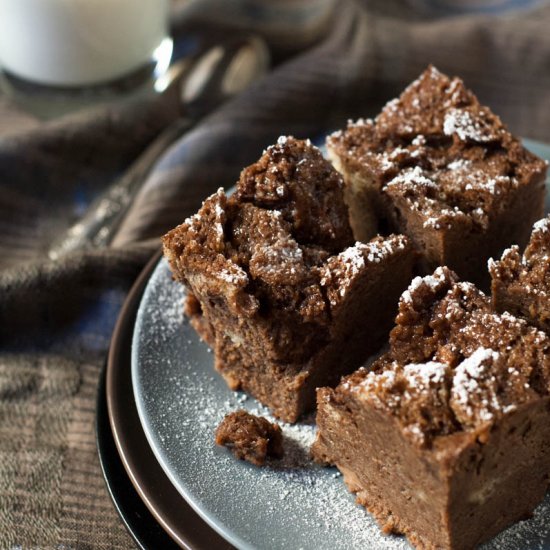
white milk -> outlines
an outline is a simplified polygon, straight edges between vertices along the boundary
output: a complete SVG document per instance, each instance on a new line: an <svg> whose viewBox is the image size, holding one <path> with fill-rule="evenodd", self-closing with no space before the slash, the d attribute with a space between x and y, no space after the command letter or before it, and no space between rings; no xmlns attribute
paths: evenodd
<svg viewBox="0 0 550 550"><path fill-rule="evenodd" d="M22 78L48 85L85 85L109 81L126 75L143 66L153 57L153 53L167 34L168 0L0 0L0 67Z"/></svg>

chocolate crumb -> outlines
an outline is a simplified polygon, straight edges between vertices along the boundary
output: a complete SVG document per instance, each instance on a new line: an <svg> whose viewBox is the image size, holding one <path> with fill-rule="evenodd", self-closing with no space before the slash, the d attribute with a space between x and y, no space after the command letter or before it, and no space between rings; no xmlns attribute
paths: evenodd
<svg viewBox="0 0 550 550"><path fill-rule="evenodd" d="M270 422L264 418L253 415L242 409L226 415L216 430L215 439L216 444L229 448L236 457L258 466L264 465L267 458L282 458L284 454L282 431L278 425Z"/></svg>

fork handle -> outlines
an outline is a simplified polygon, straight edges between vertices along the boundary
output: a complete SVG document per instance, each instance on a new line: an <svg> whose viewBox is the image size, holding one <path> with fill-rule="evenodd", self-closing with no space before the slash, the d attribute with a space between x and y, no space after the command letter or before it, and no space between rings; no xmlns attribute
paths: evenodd
<svg viewBox="0 0 550 550"><path fill-rule="evenodd" d="M131 165L126 172L95 199L88 209L86 213L77 223L70 227L66 234L50 248L48 256L52 259L57 259L65 254L80 248L95 248L109 245L124 216L157 160L168 148L173 143L193 126L194 120L188 117L184 117L177 120L162 131L157 137Z"/></svg>

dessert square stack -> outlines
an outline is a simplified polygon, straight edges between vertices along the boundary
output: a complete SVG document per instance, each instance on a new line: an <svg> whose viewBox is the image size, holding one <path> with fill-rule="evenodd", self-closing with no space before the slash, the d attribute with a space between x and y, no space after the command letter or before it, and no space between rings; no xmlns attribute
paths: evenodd
<svg viewBox="0 0 550 550"><path fill-rule="evenodd" d="M447 77L431 66L397 98L390 101L376 118L351 122L345 130L335 133L326 140L329 156L338 170L344 175L346 199L355 236L359 240L367 239L377 232L391 231L409 236L420 253L424 272L429 274L438 266L449 266L462 278L485 286L488 282L486 261L514 243L525 246L532 224L543 215L546 163L526 150L489 108L481 105L460 79Z"/></svg>
<svg viewBox="0 0 550 550"><path fill-rule="evenodd" d="M408 239L401 235L374 238L366 243L354 243L343 198L343 183L341 177L315 147L308 142L283 137L266 151L257 163L243 170L234 195L229 197L221 190L207 199L199 212L164 237L164 251L176 279L185 284L190 294L186 308L195 327L215 351L215 366L231 388L249 392L282 419L292 422L315 405L315 389L320 386L337 384L342 375L353 371L371 354L379 349L387 337L400 295L412 277L414 254Z"/></svg>
<svg viewBox="0 0 550 550"><path fill-rule="evenodd" d="M256 163L244 169L232 197L220 190L205 201L198 212L164 237L164 251L176 279L188 287L186 311L195 329L215 350L215 366L231 388L249 392L280 418L292 423L315 405L316 387L318 436L312 452L318 461L337 465L346 483L387 532L404 533L417 548L470 549L530 514L543 497L550 480L550 218L537 222L527 248L531 227L543 215L547 164L524 148L497 116L479 102L459 78L449 78L431 66L397 98L389 102L375 120L357 120L327 139L327 150L336 170L310 142L282 137ZM399 308L389 340L389 350L367 367L357 368L386 342L399 299ZM510 244L499 262L490 261L493 301L473 284L488 284L487 259L499 256ZM412 280L413 272L432 273Z"/></svg>
<svg viewBox="0 0 550 550"><path fill-rule="evenodd" d="M401 298L395 327L390 335L390 351L375 362L370 369L362 368L343 380L336 389L323 388L318 391L318 435L313 451L318 460L334 464L339 468L348 487L376 518L386 532L403 533L417 548L471 549L513 523L530 515L548 489L550 470L550 337L507 313L497 314L492 310L489 298L470 283L459 282L455 274L446 268L438 268L433 275L415 279Z"/></svg>

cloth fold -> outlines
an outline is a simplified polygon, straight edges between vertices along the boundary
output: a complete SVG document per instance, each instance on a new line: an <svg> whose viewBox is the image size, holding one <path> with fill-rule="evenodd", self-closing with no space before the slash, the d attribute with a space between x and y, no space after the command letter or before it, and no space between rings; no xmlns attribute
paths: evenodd
<svg viewBox="0 0 550 550"><path fill-rule="evenodd" d="M342 0L324 39L280 64L267 77L205 119L163 155L128 211L110 249L77 251L56 262L47 259L47 247L78 218L91 198L115 179L158 133L178 115L177 97L166 94L42 125L25 117L11 119L0 139L0 547L132 548L132 544L106 494L96 455L93 429L95 390L115 320L126 292L151 254L160 246L158 237L194 212L209 193L234 184L242 168L259 157L263 149L283 133L315 139L345 124L346 119L373 115L431 62L444 72L458 75L520 135L550 142L550 5L501 15L471 15L449 18L408 17L402 2ZM13 120L21 120L21 127L15 132ZM6 112L6 101L2 98L0 113Z"/></svg>

